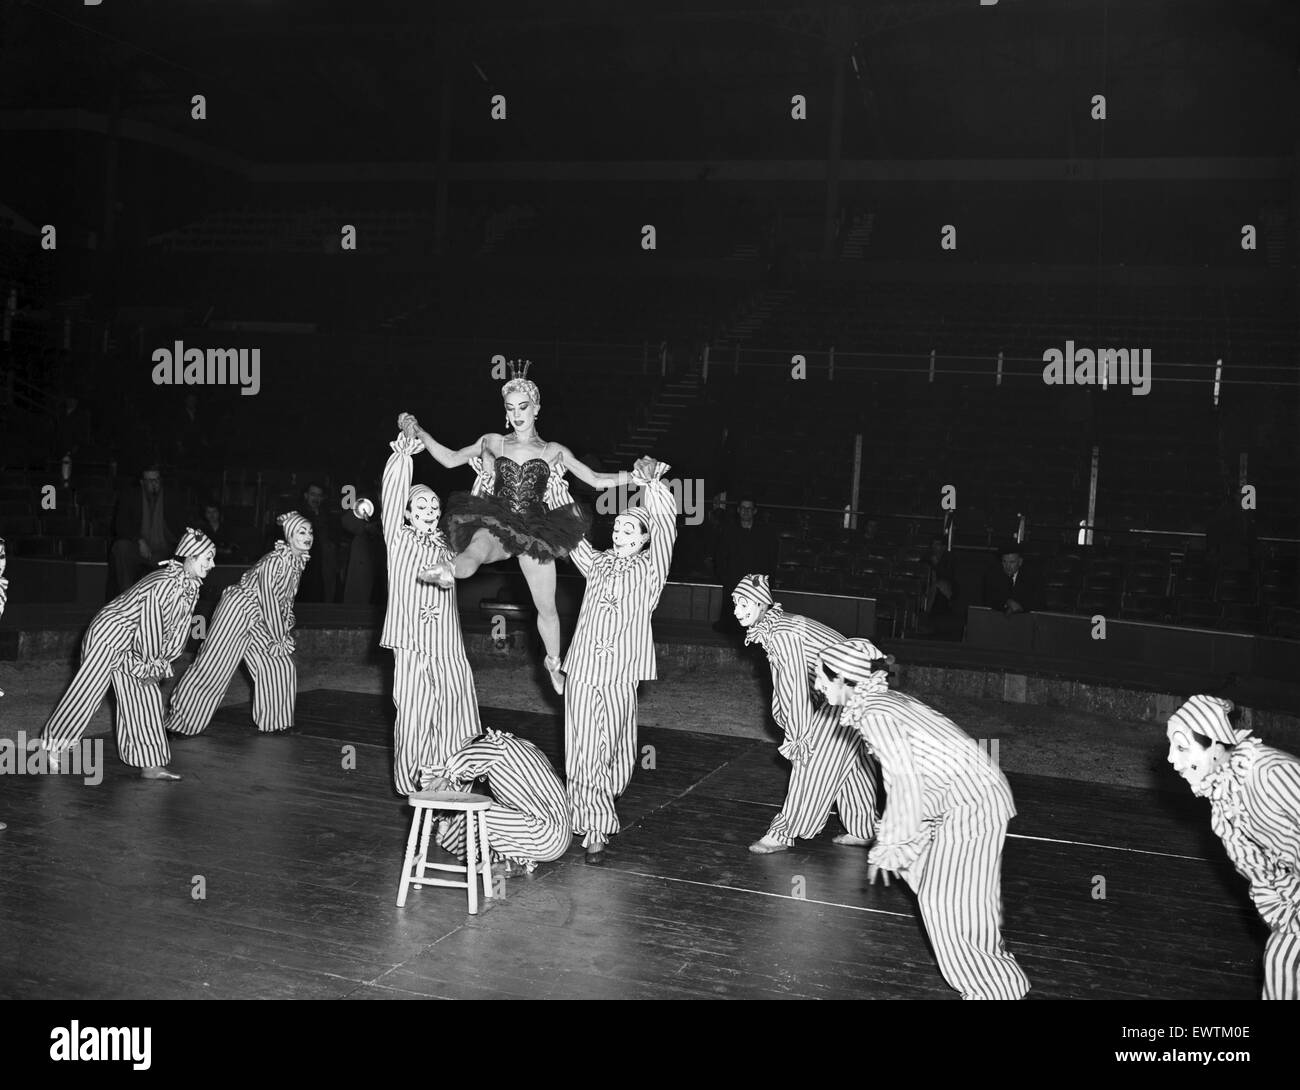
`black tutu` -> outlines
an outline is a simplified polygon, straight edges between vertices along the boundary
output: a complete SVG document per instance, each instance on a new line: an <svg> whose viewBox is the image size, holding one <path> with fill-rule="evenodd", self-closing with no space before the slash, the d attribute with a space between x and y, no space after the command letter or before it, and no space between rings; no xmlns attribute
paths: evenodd
<svg viewBox="0 0 1300 1090"><path fill-rule="evenodd" d="M566 556L586 536L591 524L591 515L576 502L551 510L539 505L514 512L499 499L460 492L451 495L444 509L441 527L455 553L463 552L479 528L491 533L512 556L525 554L541 561L552 560Z"/></svg>

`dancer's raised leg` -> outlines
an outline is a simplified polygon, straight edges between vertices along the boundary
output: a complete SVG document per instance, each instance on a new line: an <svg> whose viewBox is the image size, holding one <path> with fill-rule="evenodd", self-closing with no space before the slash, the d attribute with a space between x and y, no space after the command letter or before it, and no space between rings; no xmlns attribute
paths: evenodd
<svg viewBox="0 0 1300 1090"><path fill-rule="evenodd" d="M479 529L475 533L466 549L455 557L455 579L463 579L472 576L480 566L507 559L510 554L489 530Z"/></svg>

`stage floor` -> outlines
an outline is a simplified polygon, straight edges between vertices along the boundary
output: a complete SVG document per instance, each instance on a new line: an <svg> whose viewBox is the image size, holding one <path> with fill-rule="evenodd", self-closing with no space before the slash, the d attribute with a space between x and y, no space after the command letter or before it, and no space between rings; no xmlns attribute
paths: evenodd
<svg viewBox="0 0 1300 1090"><path fill-rule="evenodd" d="M144 783L119 763L107 738L103 782L93 787L72 776L4 776L0 806L0 913L7 927L0 955L0 998L956 998L937 972L908 889L867 885L865 852L829 843L837 825L786 853L757 858L744 849L765 830L783 796L788 771L769 741L675 730L642 730L643 763L618 808L624 825L603 868L585 867L577 839L569 856L511 881L478 917L467 917L463 892L426 886L398 910L395 900L410 811L391 785L391 705L382 696L320 690L299 694L297 736L265 737L253 733L247 705L223 709L204 736L175 742L173 768L186 774L179 784ZM1004 856L1005 939L1034 985L1029 998L1257 999L1265 930L1209 825L1207 804L1190 796L1009 773L1018 808ZM484 723L532 739L561 767L562 720L552 715L484 708ZM347 746L355 747L355 770L344 768Z"/></svg>

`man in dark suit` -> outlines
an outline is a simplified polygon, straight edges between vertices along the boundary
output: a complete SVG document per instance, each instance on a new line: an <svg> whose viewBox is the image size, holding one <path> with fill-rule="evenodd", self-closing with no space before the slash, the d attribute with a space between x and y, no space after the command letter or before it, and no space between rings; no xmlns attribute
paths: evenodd
<svg viewBox="0 0 1300 1090"><path fill-rule="evenodd" d="M955 563L951 553L947 549L947 541L942 535L931 539L930 550L924 560L928 569L924 616L924 628L928 634L940 639L960 639L964 625L964 606L959 612L954 604L960 593Z"/></svg>
<svg viewBox="0 0 1300 1090"><path fill-rule="evenodd" d="M1008 616L1042 609L1044 594L1041 578L1033 567L1025 565L1020 544L1011 540L999 549L1000 569L989 569L983 580L983 604L988 608L1002 611Z"/></svg>
<svg viewBox="0 0 1300 1090"><path fill-rule="evenodd" d="M139 486L123 492L118 502L113 522L113 542L110 549L110 572L113 582L109 589L109 598L116 597L130 587L154 565L170 558L179 537L170 526L165 509L165 500L160 470L155 463L142 469Z"/></svg>
<svg viewBox="0 0 1300 1090"><path fill-rule="evenodd" d="M737 507L736 519L724 526L717 542L714 561L715 576L721 583L724 591L721 614L713 629L725 634L739 634L742 630L735 617L729 593L746 574L753 573L770 573L776 570L778 562L778 542L774 531L756 521L757 506L752 497L743 495Z"/></svg>
<svg viewBox="0 0 1300 1090"><path fill-rule="evenodd" d="M309 562L303 574L297 598L300 602L335 602L338 570L338 547L341 530L337 513L331 513L324 502L325 492L319 483L312 481L302 490L301 501L296 510L312 524L314 539Z"/></svg>

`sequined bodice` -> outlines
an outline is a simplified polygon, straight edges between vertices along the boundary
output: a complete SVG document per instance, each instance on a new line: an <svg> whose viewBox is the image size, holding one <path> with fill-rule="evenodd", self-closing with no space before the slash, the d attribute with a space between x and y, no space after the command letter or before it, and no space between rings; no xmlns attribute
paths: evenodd
<svg viewBox="0 0 1300 1090"><path fill-rule="evenodd" d="M530 459L522 465L502 455L496 462L497 478L495 497L513 514L523 515L546 510L544 499L547 483L551 473L551 466L546 460L539 458Z"/></svg>

